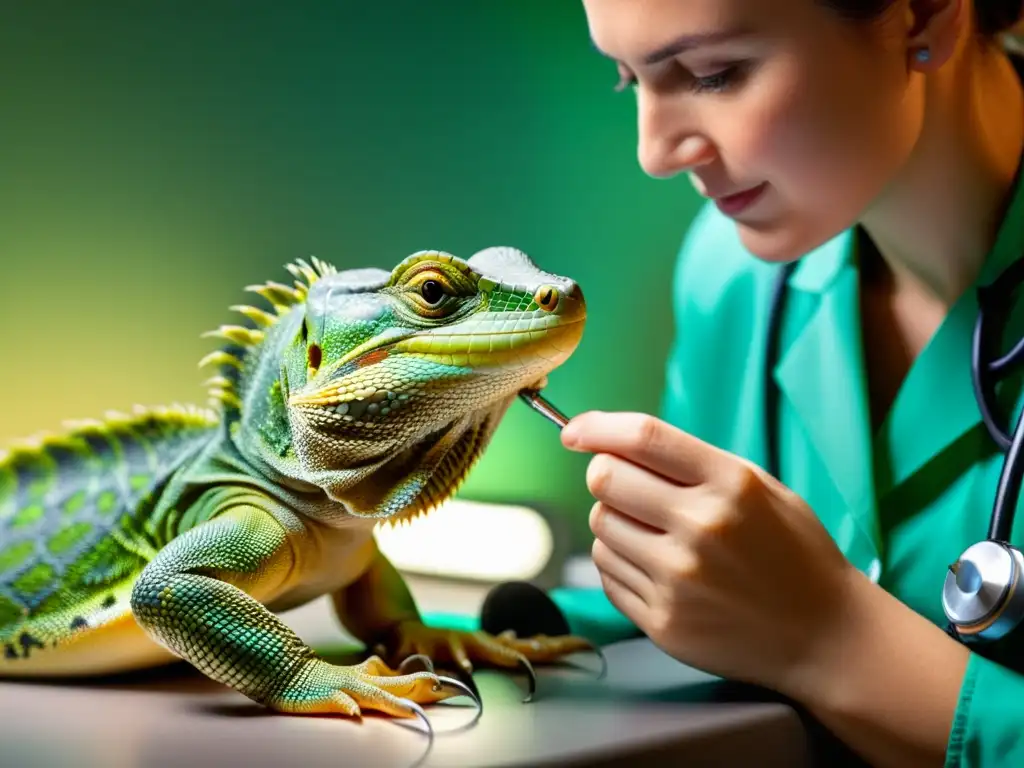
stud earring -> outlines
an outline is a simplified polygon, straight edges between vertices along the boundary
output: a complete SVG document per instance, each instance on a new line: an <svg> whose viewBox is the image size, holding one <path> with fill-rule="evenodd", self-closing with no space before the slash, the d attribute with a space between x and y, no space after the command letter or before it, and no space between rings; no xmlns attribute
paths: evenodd
<svg viewBox="0 0 1024 768"><path fill-rule="evenodd" d="M915 56L916 60L920 63L927 63L930 59L930 50L926 47L920 49L916 51Z"/></svg>

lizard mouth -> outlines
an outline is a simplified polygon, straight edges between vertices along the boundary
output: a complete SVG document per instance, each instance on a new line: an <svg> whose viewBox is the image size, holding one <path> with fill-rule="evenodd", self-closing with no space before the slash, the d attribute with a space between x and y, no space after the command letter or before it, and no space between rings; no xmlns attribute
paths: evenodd
<svg viewBox="0 0 1024 768"><path fill-rule="evenodd" d="M362 368L379 364L394 356L410 356L448 368L454 373L460 369L468 373L507 370L514 376L516 371L522 371L527 378L520 382L521 387L532 386L538 389L536 382L546 383L547 375L565 361L574 351L582 336L584 319L580 316L567 321L560 321L548 327L501 331L475 335L470 332L455 331L412 336L363 350L361 355L345 363L311 391L294 393L287 399L290 406L304 408L342 408L341 416L354 415L351 409L375 414L383 409L401 408L410 397L423 394L426 385L421 382L410 382L404 386L397 384L392 390L354 383L349 376Z"/></svg>

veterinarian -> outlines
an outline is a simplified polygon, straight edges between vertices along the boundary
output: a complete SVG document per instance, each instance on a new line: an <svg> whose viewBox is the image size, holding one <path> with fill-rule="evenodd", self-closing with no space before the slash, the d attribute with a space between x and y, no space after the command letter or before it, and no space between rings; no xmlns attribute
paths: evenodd
<svg viewBox="0 0 1024 768"><path fill-rule="evenodd" d="M587 412L572 419L561 435L567 449L593 454L585 477L592 496L593 555L604 589L557 591L553 596L574 630L612 640L642 633L677 660L715 674L768 687L799 702L849 747L875 766L1024 766L1024 632L1013 633L1024 612L1024 584L1018 585L1024 522L1011 523L1022 469L1013 435L1024 400L1016 371L995 391L996 361L1024 337L1024 302L1011 294L1022 276L1006 269L1024 261L1024 191L1020 170L1024 136L1023 64L999 36L1022 15L1016 0L584 0L590 35L625 90L635 90L641 167L655 178L686 177L708 201L689 228L678 257L673 293L676 326L660 418L637 413ZM640 299L627 280L623 302ZM986 323L975 348L979 312Z"/></svg>

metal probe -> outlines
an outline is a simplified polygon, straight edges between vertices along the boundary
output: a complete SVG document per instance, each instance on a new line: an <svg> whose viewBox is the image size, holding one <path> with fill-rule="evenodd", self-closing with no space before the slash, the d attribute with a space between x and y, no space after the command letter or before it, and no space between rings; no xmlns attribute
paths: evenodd
<svg viewBox="0 0 1024 768"><path fill-rule="evenodd" d="M536 390L525 389L519 392L519 397L534 410L542 415L561 429L568 423L569 419L562 413Z"/></svg>

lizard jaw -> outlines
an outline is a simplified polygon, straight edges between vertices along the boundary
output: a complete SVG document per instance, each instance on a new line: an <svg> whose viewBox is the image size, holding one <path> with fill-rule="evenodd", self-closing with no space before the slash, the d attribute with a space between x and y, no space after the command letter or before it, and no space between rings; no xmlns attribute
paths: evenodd
<svg viewBox="0 0 1024 768"><path fill-rule="evenodd" d="M533 383L524 388L526 389L539 392L545 388L548 384L549 379L548 374L544 374L537 380Z"/></svg>
<svg viewBox="0 0 1024 768"><path fill-rule="evenodd" d="M490 352L477 352L466 350L454 350L447 355L430 347L435 337L412 337L380 347L365 355L364 366L386 365L389 357L409 354L426 358L439 358L439 364L465 368L467 373L472 373L475 366L499 367L521 364L521 355L536 355L538 349L546 349L544 370L532 385L522 384L518 389L529 388L538 390L546 386L550 370L557 367L573 353L582 336L582 321L576 320L550 329L540 341L533 341L530 331L496 334L506 339L523 339L523 345L515 352L510 344L509 349ZM292 407L319 408L334 408L348 401L387 396L379 389L369 385L361 387L347 376L328 380L290 395L287 404ZM404 400L410 395L422 394L416 387L397 396ZM349 376L357 376L357 371L350 371Z"/></svg>

